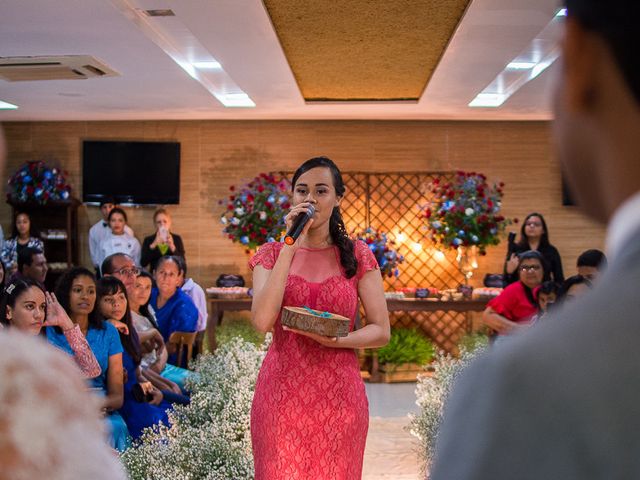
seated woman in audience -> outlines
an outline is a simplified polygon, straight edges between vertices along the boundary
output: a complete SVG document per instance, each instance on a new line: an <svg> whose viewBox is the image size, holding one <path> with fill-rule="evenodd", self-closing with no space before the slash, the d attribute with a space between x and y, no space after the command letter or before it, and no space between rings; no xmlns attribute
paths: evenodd
<svg viewBox="0 0 640 480"><path fill-rule="evenodd" d="M519 281L513 283L505 288L500 295L489 301L482 318L484 323L499 335L507 335L526 328L531 322L532 317L538 312L537 295L537 289L542 283L545 271L543 256L537 251L531 250L520 254L517 269L519 273Z"/></svg>
<svg viewBox="0 0 640 480"><path fill-rule="evenodd" d="M123 381L122 346L116 327L104 321L96 306L96 283L93 274L84 267L74 267L60 277L55 292L57 298L60 304L68 314L74 324L78 325L92 350L101 368L101 374L91 381L92 389L103 397L102 407L111 435L111 446L123 452L130 444L130 439L125 422L117 412L123 402ZM65 335L59 327L47 327L46 334L49 342L72 355L73 351Z"/></svg>
<svg viewBox="0 0 640 480"><path fill-rule="evenodd" d="M7 280L6 269L3 262L0 261L0 301L4 295L4 292L5 284Z"/></svg>
<svg viewBox="0 0 640 480"><path fill-rule="evenodd" d="M146 377L158 388L162 390L169 390L179 394L184 388L184 382L191 372L182 368L167 364L168 354L163 337L159 332L157 322L149 304L153 282L151 274L142 270L136 279L133 293L129 299L129 303L133 325L139 337L143 352L141 366Z"/></svg>
<svg viewBox="0 0 640 480"><path fill-rule="evenodd" d="M190 297L179 288L182 271L179 260L171 255L159 258L155 275L156 286L152 290L150 304L155 313L159 329L166 344L173 332L196 332L198 317L198 311ZM175 365L177 360L174 345L168 344L169 356L168 362Z"/></svg>
<svg viewBox="0 0 640 480"><path fill-rule="evenodd" d="M72 355L85 378L96 378L101 372L100 366L78 325L73 323L54 295L44 291L37 283L30 279L21 279L13 282L7 286L5 295L0 306L0 322L6 326L23 332L29 335L36 336L42 333L42 327L57 327L61 329L72 351Z"/></svg>
<svg viewBox="0 0 640 480"><path fill-rule="evenodd" d="M560 289L558 296L558 301L563 303L582 296L593 288L592 283L589 279L581 275L574 275L565 280Z"/></svg>
<svg viewBox="0 0 640 480"><path fill-rule="evenodd" d="M124 253L130 256L134 261L136 265L140 264L141 247L137 238L127 233L125 229L127 222L127 216L124 210L116 206L109 212L108 221L111 231L104 236L100 244L98 257L99 265L109 256L116 253Z"/></svg>
<svg viewBox="0 0 640 480"><path fill-rule="evenodd" d="M44 245L42 241L38 236L36 229L32 226L30 218L28 214L24 212L17 212L13 226L12 238L8 239L4 244L0 255L0 259L5 266L9 275L13 273L17 270L17 264L18 252L28 247L33 247L38 249L44 251Z"/></svg>
<svg viewBox="0 0 640 480"><path fill-rule="evenodd" d="M119 331L120 339L123 347L122 360L125 371L124 396L123 404L119 410L127 425L129 432L134 440L140 437L144 428L161 423L168 424L167 410L172 408L171 404L165 400L162 392L148 381L139 368L142 356L138 336L132 324L125 286L121 281L111 275L99 280L97 286L97 300L98 308L102 316L109 321L116 321L127 325L126 333ZM136 388L142 392L146 398L137 398L133 395Z"/></svg>
<svg viewBox="0 0 640 480"><path fill-rule="evenodd" d="M169 255L181 257L185 257L185 251L181 236L171 232L172 221L168 211L164 208L160 208L154 212L153 221L157 231L148 237L144 238L140 266L147 268L151 272L155 271L158 259L164 256Z"/></svg>
<svg viewBox="0 0 640 480"><path fill-rule="evenodd" d="M538 251L543 257L548 268L543 281L552 280L560 285L564 280L562 264L559 252L554 246L550 244L548 231L545 220L541 214L537 213L530 213L525 219L521 226L520 241L515 244L510 257L506 259L504 270L505 285L511 284L519 279L519 273L517 269L519 261L518 256L520 253L531 250Z"/></svg>

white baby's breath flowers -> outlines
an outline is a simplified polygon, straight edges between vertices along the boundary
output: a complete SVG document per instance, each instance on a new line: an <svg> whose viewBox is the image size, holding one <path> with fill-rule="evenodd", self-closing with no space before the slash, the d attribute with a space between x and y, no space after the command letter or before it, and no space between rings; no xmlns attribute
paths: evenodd
<svg viewBox="0 0 640 480"><path fill-rule="evenodd" d="M250 410L258 372L264 358L269 338L261 348L239 338L235 338L218 348L215 355L204 354L199 357L194 366L195 374L187 382L187 388L191 390L191 403L187 406L177 406L169 416L170 426L158 426L146 430L140 442L120 456L132 480L162 480L166 479L203 480L252 479L254 475L250 433Z"/></svg>
<svg viewBox="0 0 640 480"><path fill-rule="evenodd" d="M454 382L460 374L485 347L485 343L479 343L471 348L461 347L459 357L455 358L450 355L440 352L431 366L434 370L433 375L420 375L416 385L416 403L420 408L420 412L416 414L409 414L410 422L407 428L411 434L418 438L420 442L418 453L420 459L422 472L425 475L433 460L438 432L442 421L444 408Z"/></svg>

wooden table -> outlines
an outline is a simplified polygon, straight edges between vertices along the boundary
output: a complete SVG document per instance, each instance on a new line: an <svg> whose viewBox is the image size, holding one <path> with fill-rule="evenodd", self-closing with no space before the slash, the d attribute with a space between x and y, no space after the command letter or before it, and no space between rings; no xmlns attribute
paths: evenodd
<svg viewBox="0 0 640 480"><path fill-rule="evenodd" d="M387 299L387 308L389 312L398 311L417 311L426 312L445 311L460 312L483 311L486 307L488 300L484 299L478 300L442 301L427 299L404 298L406 299ZM227 299L214 297L207 294L209 305L209 314L207 328L207 334L209 347L210 351L214 351L217 346L216 335L216 328L220 325L225 311L250 311L252 299L250 297L235 299Z"/></svg>

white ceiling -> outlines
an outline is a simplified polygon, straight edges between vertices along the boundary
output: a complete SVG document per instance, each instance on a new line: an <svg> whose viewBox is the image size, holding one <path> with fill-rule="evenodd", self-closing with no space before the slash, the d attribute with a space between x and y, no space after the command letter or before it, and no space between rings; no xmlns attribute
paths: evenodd
<svg viewBox="0 0 640 480"><path fill-rule="evenodd" d="M256 0L0 0L0 56L89 55L96 57L121 74L117 77L96 79L13 82L0 81L0 99L21 106L17 111L0 110L0 121L53 120L229 119L395 119L543 120L550 118L550 84L556 64L525 86L498 109L473 109L466 106L551 20L558 8L559 0L473 0L420 101L414 104L305 104L262 3ZM256 103L256 108L225 108L200 84L193 79L113 4L122 1L144 9L170 8L188 29L222 65L225 71Z"/></svg>

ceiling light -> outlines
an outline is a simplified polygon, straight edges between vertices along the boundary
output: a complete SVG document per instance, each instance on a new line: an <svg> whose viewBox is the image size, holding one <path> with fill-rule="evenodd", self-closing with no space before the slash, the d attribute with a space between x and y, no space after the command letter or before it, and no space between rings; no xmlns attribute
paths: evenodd
<svg viewBox="0 0 640 480"><path fill-rule="evenodd" d="M236 83L193 34L171 10L145 10L139 7L143 0L109 0L129 20L135 24L147 37L159 47L177 64L226 107L255 107L255 103Z"/></svg>
<svg viewBox="0 0 640 480"><path fill-rule="evenodd" d="M232 94L215 94L216 98L226 107L255 107L255 103L251 99L246 93L236 93Z"/></svg>
<svg viewBox="0 0 640 480"><path fill-rule="evenodd" d="M503 94L489 93L480 93L467 105L470 107L498 107L503 104L507 97Z"/></svg>
<svg viewBox="0 0 640 480"><path fill-rule="evenodd" d="M201 62L195 62L191 64L196 68L201 69L220 69L222 68L220 63L216 61L205 61Z"/></svg>
<svg viewBox="0 0 640 480"><path fill-rule="evenodd" d="M567 15L567 8L563 8L559 10L556 15L558 17L566 17Z"/></svg>
<svg viewBox="0 0 640 480"><path fill-rule="evenodd" d="M0 100L0 110L14 110L19 108L18 106L10 103L6 102Z"/></svg>
<svg viewBox="0 0 640 480"><path fill-rule="evenodd" d="M510 63L509 63L506 68L508 69L517 70L522 70L531 69L537 64L533 62L519 62L515 61Z"/></svg>
<svg viewBox="0 0 640 480"><path fill-rule="evenodd" d="M513 59L493 80L490 84L481 91L467 106L471 107L499 107L525 84L539 76L544 71L553 64L560 54L559 41L561 37L566 9L561 9L543 29L518 56Z"/></svg>

